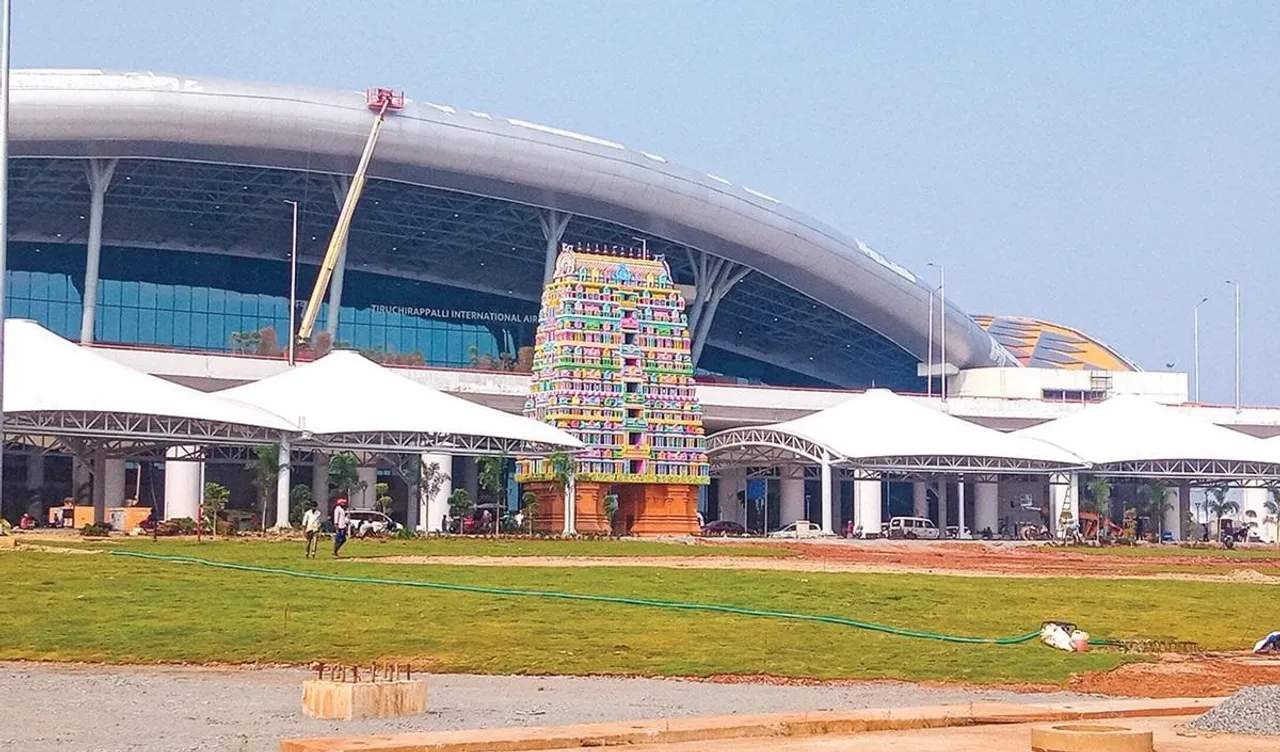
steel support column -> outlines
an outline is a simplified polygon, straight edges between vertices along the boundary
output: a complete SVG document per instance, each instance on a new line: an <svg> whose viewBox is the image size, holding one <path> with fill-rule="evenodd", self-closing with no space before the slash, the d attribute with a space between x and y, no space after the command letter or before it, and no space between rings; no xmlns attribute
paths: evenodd
<svg viewBox="0 0 1280 752"><path fill-rule="evenodd" d="M289 517L290 509L291 469L291 448L287 437L282 437L279 445L277 463L278 469L276 493L276 517L274 527L278 529L287 529L292 527Z"/></svg>
<svg viewBox="0 0 1280 752"><path fill-rule="evenodd" d="M559 247L565 231L572 215L551 210L539 213L539 220L546 243L545 253L543 287L550 282L554 274L555 263Z"/></svg>
<svg viewBox="0 0 1280 752"><path fill-rule="evenodd" d="M117 159L102 160L89 159L86 170L90 191L90 206L88 230L80 339L81 344L91 344L94 340L97 295L98 287L103 219L106 193L118 163Z"/></svg>
<svg viewBox="0 0 1280 752"><path fill-rule="evenodd" d="M695 367L704 347L719 304L732 287L748 275L751 270L722 259L711 257L706 254L696 255L690 250L689 258L694 274L696 298L688 309L688 327L691 338L691 357Z"/></svg>
<svg viewBox="0 0 1280 752"><path fill-rule="evenodd" d="M833 522L833 502L831 465L829 457L824 456L821 466L821 517L822 531L824 535L834 535Z"/></svg>
<svg viewBox="0 0 1280 752"><path fill-rule="evenodd" d="M349 236L343 239L338 255L338 259L331 276L325 329L336 343L342 296L345 267L349 240ZM340 175L333 176L332 187L335 200L339 208L343 207L349 188L349 178Z"/></svg>

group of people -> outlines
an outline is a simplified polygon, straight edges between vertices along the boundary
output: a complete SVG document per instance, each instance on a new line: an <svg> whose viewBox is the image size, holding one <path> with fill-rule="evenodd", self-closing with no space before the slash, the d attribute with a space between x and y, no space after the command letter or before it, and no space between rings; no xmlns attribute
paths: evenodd
<svg viewBox="0 0 1280 752"><path fill-rule="evenodd" d="M323 518L316 502L310 501L303 515L301 527L305 534L306 544L305 558L316 558ZM347 509L348 501L344 497L336 500L333 515L333 522L335 531L332 557L339 558L341 549L348 539L351 519Z"/></svg>

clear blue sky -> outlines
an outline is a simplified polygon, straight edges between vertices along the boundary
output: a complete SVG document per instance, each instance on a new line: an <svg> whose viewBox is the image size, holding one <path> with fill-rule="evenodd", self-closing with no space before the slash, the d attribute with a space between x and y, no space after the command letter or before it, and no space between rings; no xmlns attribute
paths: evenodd
<svg viewBox="0 0 1280 752"><path fill-rule="evenodd" d="M1192 307L1202 296L1202 367L1206 400L1233 400L1232 301L1225 279L1243 280L1244 401L1280 403L1274 297L1280 289L1280 2L1085 2L883 3L758 1L294 0L14 0L14 66L136 69L358 89L379 85L399 87L415 98L528 119L615 140L751 186L846 231L922 274L928 261L946 263L951 298L970 311L1038 316L1080 327L1150 368L1192 370Z"/></svg>

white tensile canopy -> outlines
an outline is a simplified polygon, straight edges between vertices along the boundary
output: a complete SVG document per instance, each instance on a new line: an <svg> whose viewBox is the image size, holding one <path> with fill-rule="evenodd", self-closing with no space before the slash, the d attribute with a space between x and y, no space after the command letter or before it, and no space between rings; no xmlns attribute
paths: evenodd
<svg viewBox="0 0 1280 752"><path fill-rule="evenodd" d="M1084 466L1082 459L1061 448L976 425L885 389L872 389L836 406L787 422L759 427L734 428L710 436L708 450L714 465L758 467L791 462L832 463L864 469L889 472L968 473L1047 473Z"/></svg>
<svg viewBox="0 0 1280 752"><path fill-rule="evenodd" d="M7 439L45 448L61 445L81 455L91 448L113 454L162 455L164 445L243 445L271 443L299 428L273 412L186 387L127 367L65 339L29 320L12 319L4 321L4 432Z"/></svg>
<svg viewBox="0 0 1280 752"><path fill-rule="evenodd" d="M1115 477L1141 477L1186 480L1202 485L1218 485L1224 482L1280 478L1280 451L1264 441L1137 396L1123 395L1086 407L1074 414L1015 432L1018 435L1043 441L1078 455L1090 463L1092 472Z"/></svg>
<svg viewBox="0 0 1280 752"><path fill-rule="evenodd" d="M351 351L336 351L310 364L298 366L278 375L217 393L223 396L270 409L296 422L307 434L297 443L341 450L398 453L438 451L448 453L515 455L532 455L576 451L584 445L568 433L537 421L493 409L444 393L400 375Z"/></svg>

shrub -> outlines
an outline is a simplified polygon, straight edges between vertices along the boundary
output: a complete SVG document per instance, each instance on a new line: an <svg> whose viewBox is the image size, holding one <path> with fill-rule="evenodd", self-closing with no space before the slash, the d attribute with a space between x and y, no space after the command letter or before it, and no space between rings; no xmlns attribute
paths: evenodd
<svg viewBox="0 0 1280 752"><path fill-rule="evenodd" d="M81 529L81 535L87 537L105 537L109 536L111 532L111 528L108 524L96 522L87 524Z"/></svg>
<svg viewBox="0 0 1280 752"><path fill-rule="evenodd" d="M399 539L411 540L412 539L417 539L419 536L416 530L406 525L399 527L395 537Z"/></svg>

